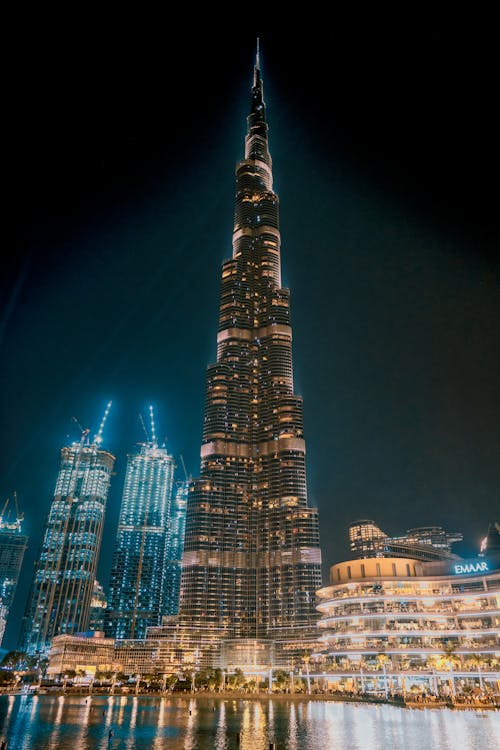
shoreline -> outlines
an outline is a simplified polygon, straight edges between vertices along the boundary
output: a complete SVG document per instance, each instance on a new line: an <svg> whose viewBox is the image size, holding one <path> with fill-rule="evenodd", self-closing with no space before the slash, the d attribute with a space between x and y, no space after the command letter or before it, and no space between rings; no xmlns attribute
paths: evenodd
<svg viewBox="0 0 500 750"><path fill-rule="evenodd" d="M124 697L153 699L164 698L175 698L187 700L208 701L218 700L225 701L273 701L271 700L302 702L306 701L348 703L355 703L361 705L387 705L409 709L438 709L447 708L453 710L471 710L478 711L491 710L496 711L500 710L500 703L460 702L441 699L426 701L414 701L401 698L390 698L328 693L280 693L233 691L210 692L206 691L190 692L184 692L176 691L163 693L159 692L141 692L137 694L133 692L116 692L112 694L105 692L47 690L24 693L20 691L1 691L0 695L15 696L41 696L58 697L62 696L86 698L120 698Z"/></svg>

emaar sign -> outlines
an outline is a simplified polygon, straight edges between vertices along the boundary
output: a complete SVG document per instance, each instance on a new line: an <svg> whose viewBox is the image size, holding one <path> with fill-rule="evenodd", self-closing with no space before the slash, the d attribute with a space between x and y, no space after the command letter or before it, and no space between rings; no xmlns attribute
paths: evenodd
<svg viewBox="0 0 500 750"><path fill-rule="evenodd" d="M481 573L489 571L489 567L487 561L481 561L479 562L470 562L472 563L465 562L460 564L456 564L453 566L455 574L462 574Z"/></svg>

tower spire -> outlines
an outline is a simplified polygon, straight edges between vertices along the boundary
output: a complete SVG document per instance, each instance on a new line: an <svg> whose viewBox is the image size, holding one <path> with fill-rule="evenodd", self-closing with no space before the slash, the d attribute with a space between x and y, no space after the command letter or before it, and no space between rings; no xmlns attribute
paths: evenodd
<svg viewBox="0 0 500 750"><path fill-rule="evenodd" d="M256 44L256 55L255 68L260 71L260 41L259 37L257 37Z"/></svg>

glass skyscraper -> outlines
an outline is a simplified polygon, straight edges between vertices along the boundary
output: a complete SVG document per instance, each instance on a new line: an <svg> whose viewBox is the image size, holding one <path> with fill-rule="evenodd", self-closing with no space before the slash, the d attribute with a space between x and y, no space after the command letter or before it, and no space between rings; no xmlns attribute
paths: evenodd
<svg viewBox="0 0 500 750"><path fill-rule="evenodd" d="M15 517L8 512L9 498L5 503L0 516L0 646L3 639L5 626L14 598L22 564L28 540L27 536L22 534L22 527L23 515L18 512L17 499L15 499Z"/></svg>
<svg viewBox="0 0 500 750"><path fill-rule="evenodd" d="M105 632L116 639L140 639L145 637L147 627L160 624L161 618L168 606L166 600L167 581L165 561L167 534L169 526L174 466L173 457L154 440L140 445L138 451L128 456L127 466L110 580L108 607L105 617Z"/></svg>
<svg viewBox="0 0 500 750"><path fill-rule="evenodd" d="M189 481L177 481L172 499L169 525L166 542L165 565L165 593L164 614L170 616L178 615L179 607L180 583L184 540Z"/></svg>
<svg viewBox="0 0 500 750"><path fill-rule="evenodd" d="M93 590L101 544L106 504L115 457L100 447L104 420L94 441L90 442L88 430L84 430L81 440L61 449L61 462L52 504L47 518L43 540L35 572L25 617L24 628L21 644L23 650L30 654L47 654L52 639L55 635L87 631Z"/></svg>
<svg viewBox="0 0 500 750"><path fill-rule="evenodd" d="M268 147L268 128L258 52L254 71L244 159L236 165L236 194L232 258L223 263L216 363L208 366L200 477L192 483L189 491L180 596L180 622L186 625L218 628L224 639L276 640L316 624L315 591L321 586L321 559L317 510L308 504L306 476L306 447L303 431L302 398L294 392L289 292L281 283L280 255L279 200L273 189L272 162Z"/></svg>

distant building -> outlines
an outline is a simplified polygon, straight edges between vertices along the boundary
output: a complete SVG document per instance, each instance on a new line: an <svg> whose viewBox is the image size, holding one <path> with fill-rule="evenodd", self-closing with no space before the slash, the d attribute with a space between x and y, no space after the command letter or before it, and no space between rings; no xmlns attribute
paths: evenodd
<svg viewBox="0 0 500 750"><path fill-rule="evenodd" d="M14 598L28 540L28 536L22 534L22 523L24 516L19 512L16 495L14 498L14 516L9 509L10 498L5 502L0 515L0 646L1 646L8 617Z"/></svg>
<svg viewBox="0 0 500 750"><path fill-rule="evenodd" d="M186 516L186 512L189 488L189 481L178 481L172 499L166 542L165 561L165 590L163 610L164 615L169 616L176 615L179 610L180 585Z"/></svg>
<svg viewBox="0 0 500 750"><path fill-rule="evenodd" d="M489 525L488 532L481 542L480 549L480 555L483 556L494 553L500 553L500 523L496 521Z"/></svg>
<svg viewBox="0 0 500 750"><path fill-rule="evenodd" d="M117 639L140 639L145 637L147 626L159 625L168 605L165 562L167 538L169 529L174 467L174 460L164 447L159 447L154 436L151 441L140 445L139 450L128 456L128 460L110 578L108 607L105 617L105 631L107 636Z"/></svg>
<svg viewBox="0 0 500 750"><path fill-rule="evenodd" d="M88 627L89 631L104 631L104 618L107 605L107 598L102 585L95 579L91 601Z"/></svg>
<svg viewBox="0 0 500 750"><path fill-rule="evenodd" d="M463 540L462 534L457 532L452 533L446 532L441 526L429 526L416 528L408 530L405 535L391 537L381 530L373 520L358 520L349 525L349 540L351 552L358 558L381 557L413 557L423 561L459 558L456 554L452 552L452 544Z"/></svg>
<svg viewBox="0 0 500 750"><path fill-rule="evenodd" d="M104 422L109 410L109 404L101 426L93 442L89 438L89 430L83 431L81 440L61 449L61 462L52 504L46 522L40 553L37 561L31 590L24 620L24 628L21 640L21 649L30 654L46 654L54 637L60 634L70 634L88 630L93 591L102 537L106 504L115 457L100 447Z"/></svg>

